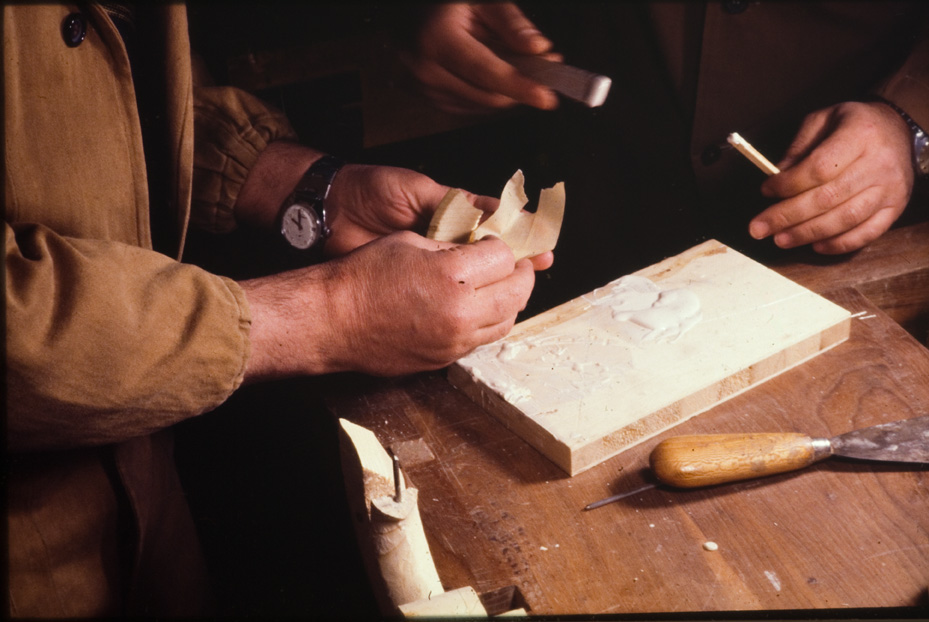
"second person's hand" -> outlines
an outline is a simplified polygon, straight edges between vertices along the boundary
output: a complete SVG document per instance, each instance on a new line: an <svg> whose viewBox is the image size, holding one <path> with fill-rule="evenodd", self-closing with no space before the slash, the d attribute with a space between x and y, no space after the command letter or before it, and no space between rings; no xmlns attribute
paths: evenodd
<svg viewBox="0 0 929 622"><path fill-rule="evenodd" d="M552 109L558 106L558 96L546 87L521 74L514 67L499 56L498 52L527 55L540 55L557 60L557 55L549 54L552 44L521 11L516 5L510 2L472 4L451 2L430 7L412 52L402 55L405 63L427 97L440 109L459 114L472 114L524 104L542 109Z"/></svg>
<svg viewBox="0 0 929 622"><path fill-rule="evenodd" d="M826 254L846 253L861 248L887 231L902 213L910 197L914 181L908 128L899 115L886 104L848 102L816 112L806 118L785 157L779 164L781 172L765 181L761 188L764 195L781 200L754 217L749 227L750 234L757 239L773 236L775 244L785 249L812 243L814 251Z"/></svg>

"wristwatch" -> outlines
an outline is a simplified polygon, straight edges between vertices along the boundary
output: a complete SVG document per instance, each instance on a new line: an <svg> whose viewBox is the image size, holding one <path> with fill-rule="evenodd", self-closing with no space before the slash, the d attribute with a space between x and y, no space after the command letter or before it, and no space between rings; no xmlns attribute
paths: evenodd
<svg viewBox="0 0 929 622"><path fill-rule="evenodd" d="M327 222L324 202L328 196L333 181L345 162L331 155L326 155L314 162L301 178L294 191L283 204L278 215L278 228L285 244L288 248L300 254L317 252L332 234Z"/></svg>
<svg viewBox="0 0 929 622"><path fill-rule="evenodd" d="M914 169L917 177L924 177L929 176L929 136L924 129L919 126L906 112L893 103L885 99L881 98L882 102L887 104L899 114L906 123L910 130L912 139L912 153Z"/></svg>

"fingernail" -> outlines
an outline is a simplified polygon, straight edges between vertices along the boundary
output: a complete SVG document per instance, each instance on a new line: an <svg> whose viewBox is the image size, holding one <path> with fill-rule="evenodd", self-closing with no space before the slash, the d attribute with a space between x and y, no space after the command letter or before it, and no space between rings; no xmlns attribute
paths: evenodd
<svg viewBox="0 0 929 622"><path fill-rule="evenodd" d="M778 246L784 248L792 245L792 238L790 234L784 233L778 233L774 238L774 243Z"/></svg>
<svg viewBox="0 0 929 622"><path fill-rule="evenodd" d="M552 110L558 107L559 103L558 96L554 92L549 90L541 91L542 96L543 108L547 110Z"/></svg>
<svg viewBox="0 0 929 622"><path fill-rule="evenodd" d="M761 221L754 221L750 223L749 232L752 237L758 240L762 239L768 236L770 232L770 230L767 224Z"/></svg>

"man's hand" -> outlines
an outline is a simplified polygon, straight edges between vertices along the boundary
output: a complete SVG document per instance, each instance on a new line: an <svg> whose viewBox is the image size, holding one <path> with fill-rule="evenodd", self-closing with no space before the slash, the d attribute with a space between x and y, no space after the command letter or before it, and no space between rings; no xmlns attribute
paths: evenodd
<svg viewBox="0 0 929 622"><path fill-rule="evenodd" d="M546 87L524 76L499 56L497 52L527 55L541 55L552 60L560 60L559 55L549 54L552 45L512 2L477 4L452 2L441 4L431 8L417 39L415 52L403 56L403 60L427 97L440 109L458 114L471 114L523 104L551 110L559 105L557 95Z"/></svg>
<svg viewBox="0 0 929 622"><path fill-rule="evenodd" d="M331 256L340 256L379 237L403 230L425 232L435 208L450 189L415 171L396 167L348 164L339 172L326 201L329 222L334 234L326 243L326 253ZM466 193L473 205L488 212L496 210L497 199Z"/></svg>
<svg viewBox="0 0 929 622"><path fill-rule="evenodd" d="M326 244L326 253L331 256L341 256L380 237L399 231L409 230L425 232L436 207L450 189L435 182L429 177L408 169L394 167L363 165L346 165L338 175L327 200L333 234ZM495 211L500 200L463 191L468 200L476 207L488 213ZM530 259L536 270L545 270L553 263L553 254L549 252Z"/></svg>
<svg viewBox="0 0 929 622"><path fill-rule="evenodd" d="M534 284L534 270L528 259L515 264L512 252L500 239L487 239L463 246L429 240L410 232L400 232L374 241L343 257L313 267L242 282L252 312L251 351L245 380L345 371L356 371L376 375L397 375L445 367L480 345L504 337L513 326L517 313L524 308Z"/></svg>
<svg viewBox="0 0 929 622"><path fill-rule="evenodd" d="M345 254L384 235L407 229L425 232L435 209L449 189L424 175L408 169L394 167L346 164L336 176L326 200L327 218L334 235L326 242L325 251L331 257ZM236 216L240 223L253 227L269 229L274 226L278 210L303 173L322 153L296 143L281 141L269 144L247 178L236 203ZM464 192L472 204L491 214L499 203L498 199ZM554 260L551 252L532 258L532 265L538 270L548 269Z"/></svg>
<svg viewBox="0 0 929 622"><path fill-rule="evenodd" d="M758 240L773 235L775 244L783 248L812 244L815 251L826 254L839 254L859 249L882 235L902 213L911 195L914 181L908 127L896 112L884 103L843 103L811 114L806 118L785 157L778 165L782 172L769 178L762 186L763 195L781 200L753 219L749 227L750 234Z"/></svg>

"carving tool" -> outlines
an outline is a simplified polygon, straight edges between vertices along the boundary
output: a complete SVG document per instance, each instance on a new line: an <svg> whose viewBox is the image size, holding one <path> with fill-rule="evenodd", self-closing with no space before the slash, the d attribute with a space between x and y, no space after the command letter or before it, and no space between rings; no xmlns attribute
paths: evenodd
<svg viewBox="0 0 929 622"><path fill-rule="evenodd" d="M502 58L515 67L524 75L570 98L585 104L589 107L598 107L604 103L611 87L611 78L559 62L548 60L538 56L530 56L503 54Z"/></svg>
<svg viewBox="0 0 929 622"><path fill-rule="evenodd" d="M648 484L646 485L628 492L617 494L589 504L585 506L584 511L589 511L620 500L648 490L655 488L655 484Z"/></svg>
<svg viewBox="0 0 929 622"><path fill-rule="evenodd" d="M394 501L400 503L403 501L402 496L402 487L400 479L400 464L399 457L391 451L390 454L392 461L394 489L395 487Z"/></svg>
<svg viewBox="0 0 929 622"><path fill-rule="evenodd" d="M831 438L814 438L797 433L692 435L671 438L661 442L651 451L650 462L653 472L660 481L676 487L691 488L771 475L800 469L831 456L838 456L862 460L929 464L929 414L915 418L882 424L850 432Z"/></svg>
<svg viewBox="0 0 929 622"><path fill-rule="evenodd" d="M768 175L773 175L778 174L780 170L737 133L733 132L727 137L727 141L754 164Z"/></svg>

